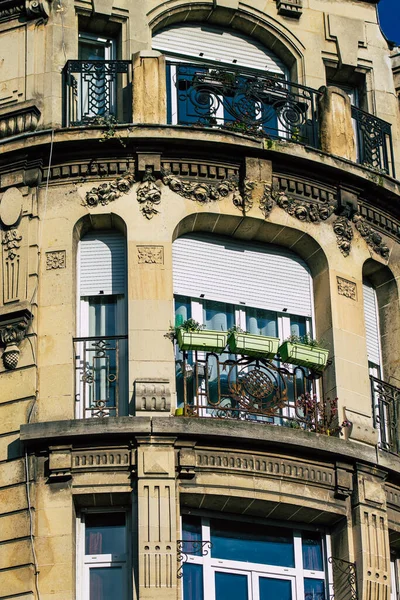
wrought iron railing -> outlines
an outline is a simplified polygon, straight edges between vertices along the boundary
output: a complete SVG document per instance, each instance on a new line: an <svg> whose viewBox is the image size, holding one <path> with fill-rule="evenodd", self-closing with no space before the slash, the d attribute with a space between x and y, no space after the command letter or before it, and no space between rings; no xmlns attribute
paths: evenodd
<svg viewBox="0 0 400 600"><path fill-rule="evenodd" d="M352 117L355 123L357 150L358 155L357 159L359 163L395 177L393 148L391 128L391 124L352 105Z"/></svg>
<svg viewBox="0 0 400 600"><path fill-rule="evenodd" d="M278 425L331 435L337 434L340 430L337 420L337 399L318 399L316 392L316 377L321 376L301 367L287 368L274 361L229 355L219 355L212 353L191 352L182 354L182 359L176 361L178 406L181 405L183 416L242 420L273 425Z"/></svg>
<svg viewBox="0 0 400 600"><path fill-rule="evenodd" d="M373 410L375 425L379 433L379 440L378 445L381 450L396 454L400 454L400 389L372 376L370 376L373 405Z"/></svg>
<svg viewBox="0 0 400 600"><path fill-rule="evenodd" d="M168 122L185 125L216 126L241 133L273 138L280 138L318 147L317 99L320 93L316 90L287 81L273 74L251 71L242 68L214 66L201 64L167 62L168 96Z"/></svg>
<svg viewBox="0 0 400 600"><path fill-rule="evenodd" d="M188 561L190 556L198 556L203 557L208 555L212 547L212 543L210 541L196 540L177 540L177 557L178 565L177 576L179 579L183 577L183 570L184 566Z"/></svg>
<svg viewBox="0 0 400 600"><path fill-rule="evenodd" d="M78 125L87 125L99 123L106 123L110 118L123 123L130 123L132 119L132 61L118 60L68 60L64 69L64 95L65 125L69 126Z"/></svg>
<svg viewBox="0 0 400 600"><path fill-rule="evenodd" d="M330 594L330 600L358 600L357 585L357 579L356 564L339 558L329 557L328 562L332 565L334 582L333 589L333 594Z"/></svg>
<svg viewBox="0 0 400 600"><path fill-rule="evenodd" d="M74 349L76 376L76 382L75 397L77 405L76 417L81 418L103 418L120 414L123 402L127 363L127 336L104 336L100 337L74 338Z"/></svg>

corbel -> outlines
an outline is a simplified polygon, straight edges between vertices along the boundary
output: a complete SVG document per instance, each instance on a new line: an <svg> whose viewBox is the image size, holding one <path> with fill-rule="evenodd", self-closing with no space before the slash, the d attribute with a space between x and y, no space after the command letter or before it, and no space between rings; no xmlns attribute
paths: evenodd
<svg viewBox="0 0 400 600"><path fill-rule="evenodd" d="M46 19L49 17L50 11L50 7L52 0L25 0L25 8L28 19L35 19L39 18Z"/></svg>
<svg viewBox="0 0 400 600"><path fill-rule="evenodd" d="M137 199L142 213L147 219L151 219L160 211L156 208L161 202L161 189L157 181L160 177L161 171L161 155L154 153L138 153L138 173L142 175L142 179L137 189Z"/></svg>
<svg viewBox="0 0 400 600"><path fill-rule="evenodd" d="M71 471L72 465L72 453L71 455L72 446L51 446L49 449L49 481L57 481L69 479L72 477Z"/></svg>
<svg viewBox="0 0 400 600"><path fill-rule="evenodd" d="M191 442L179 442L178 459L178 477L181 479L193 479L196 474L196 462L195 443Z"/></svg>
<svg viewBox="0 0 400 600"><path fill-rule="evenodd" d="M20 351L19 346L26 335L26 333L33 318L33 316L30 310L26 308L9 313L6 313L0 316L0 337L1 341L4 346L3 357L2 355L4 367L8 370L14 370L18 365Z"/></svg>

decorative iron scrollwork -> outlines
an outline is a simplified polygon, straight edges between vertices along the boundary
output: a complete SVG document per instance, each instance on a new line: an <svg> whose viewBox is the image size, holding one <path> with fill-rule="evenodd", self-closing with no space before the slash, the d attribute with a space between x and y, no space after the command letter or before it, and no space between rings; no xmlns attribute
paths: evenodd
<svg viewBox="0 0 400 600"><path fill-rule="evenodd" d="M352 105L352 117L355 121L359 156L359 163L395 177L392 139L391 124Z"/></svg>
<svg viewBox="0 0 400 600"><path fill-rule="evenodd" d="M340 599L341 600L358 600L357 585L357 579L356 564L345 560L333 557L329 557L328 562L332 565L334 574L334 592L330 600Z"/></svg>
<svg viewBox="0 0 400 600"><path fill-rule="evenodd" d="M207 556L210 551L212 547L212 543L210 541L194 540L177 540L177 560L180 564L177 573L177 578L179 579L183 577L183 570L184 566L188 561L190 555L199 556Z"/></svg>

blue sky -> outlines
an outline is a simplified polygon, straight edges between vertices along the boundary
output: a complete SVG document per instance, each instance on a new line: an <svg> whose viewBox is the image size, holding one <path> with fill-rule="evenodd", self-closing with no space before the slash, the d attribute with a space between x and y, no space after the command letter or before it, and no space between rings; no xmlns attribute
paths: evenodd
<svg viewBox="0 0 400 600"><path fill-rule="evenodd" d="M382 29L389 40L394 41L400 46L400 0L381 0L378 7L381 25Z"/></svg>

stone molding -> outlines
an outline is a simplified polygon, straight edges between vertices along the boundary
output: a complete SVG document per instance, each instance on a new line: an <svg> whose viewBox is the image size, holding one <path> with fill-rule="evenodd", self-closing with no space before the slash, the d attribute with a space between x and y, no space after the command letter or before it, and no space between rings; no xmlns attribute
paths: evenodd
<svg viewBox="0 0 400 600"><path fill-rule="evenodd" d="M168 379L156 378L151 379L137 379L135 382L135 388L136 410L138 412L142 411L153 412L170 412L171 408L171 395L170 382Z"/></svg>
<svg viewBox="0 0 400 600"><path fill-rule="evenodd" d="M5 313L0 316L0 338L4 347L3 356L2 355L4 367L8 370L14 370L18 365L20 351L19 346L25 337L33 317L32 312L28 309L20 309L9 313Z"/></svg>
<svg viewBox="0 0 400 600"><path fill-rule="evenodd" d="M387 505L392 509L400 513L400 488L392 485L386 484L385 488L386 498Z"/></svg>
<svg viewBox="0 0 400 600"><path fill-rule="evenodd" d="M176 161L166 159L162 161L162 170L179 178L190 179L201 179L212 181L221 180L239 179L239 165L227 165L223 163L214 163L198 162L193 160L187 161L182 160Z"/></svg>
<svg viewBox="0 0 400 600"><path fill-rule="evenodd" d="M80 180L85 179L98 179L99 177L110 178L115 178L128 173L135 174L135 161L131 156L121 160L114 159L86 160L79 162L64 163L50 167L49 181L56 182L57 180L70 179ZM43 177L46 182L48 173L48 168L44 168Z"/></svg>
<svg viewBox="0 0 400 600"><path fill-rule="evenodd" d="M0 139L28 132L35 131L37 128L41 114L40 110L34 105L24 102L7 109L2 109L0 112Z"/></svg>
<svg viewBox="0 0 400 600"><path fill-rule="evenodd" d="M302 0L277 0L277 6L278 14L284 16L291 17L297 19L301 18L303 5L302 4Z"/></svg>
<svg viewBox="0 0 400 600"><path fill-rule="evenodd" d="M136 459L135 451L128 445L112 447L108 446L83 449L78 448L74 448L70 445L65 445L61 446L49 446L49 478L51 482L58 479L68 479L72 477L74 472L78 472L131 471L135 469L136 463Z"/></svg>

